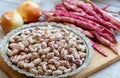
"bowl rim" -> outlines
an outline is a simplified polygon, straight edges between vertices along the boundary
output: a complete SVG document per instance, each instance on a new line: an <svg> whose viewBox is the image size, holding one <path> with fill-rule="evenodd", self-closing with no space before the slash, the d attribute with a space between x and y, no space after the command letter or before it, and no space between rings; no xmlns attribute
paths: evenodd
<svg viewBox="0 0 120 78"><path fill-rule="evenodd" d="M50 22L41 22L43 23L38 22L36 23L32 23L23 25L23 26L13 30L4 37L2 41L1 52L2 52L2 56L4 59L4 60L8 65L9 66L14 70L20 72L18 73L25 74L27 76L29 76L37 78L55 78L64 77L71 76L78 73L79 72L80 72L86 68L89 64L91 61L93 57L93 53L94 55L92 45L89 39L83 34L78 30L73 28L59 23L52 22L48 23ZM50 25L54 27L60 28L64 28L68 30L68 31L72 31L74 33L78 35L82 38L86 45L89 52L87 52L87 56L84 62L80 67L76 69L71 72L64 74L56 76L52 76L38 75L37 76L29 72L25 71L24 70L19 68L15 65L13 65L11 61L9 59L8 55L6 54L8 46L7 45L9 41L10 38L17 33L28 28L39 26L47 26L45 25Z"/></svg>

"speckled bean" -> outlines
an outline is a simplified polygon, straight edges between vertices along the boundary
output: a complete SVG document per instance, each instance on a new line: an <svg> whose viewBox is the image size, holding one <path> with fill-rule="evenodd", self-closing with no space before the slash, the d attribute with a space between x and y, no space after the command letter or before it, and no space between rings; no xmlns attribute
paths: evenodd
<svg viewBox="0 0 120 78"><path fill-rule="evenodd" d="M79 50L83 52L84 52L86 48L85 45L78 45L77 48Z"/></svg>
<svg viewBox="0 0 120 78"><path fill-rule="evenodd" d="M33 62L33 63L35 66L39 64L40 64L41 60L40 58L36 58Z"/></svg>
<svg viewBox="0 0 120 78"><path fill-rule="evenodd" d="M47 54L46 58L50 59L50 58L54 57L54 52L51 52Z"/></svg>
<svg viewBox="0 0 120 78"><path fill-rule="evenodd" d="M59 70L56 70L52 72L52 75L59 75L63 74L63 71Z"/></svg>
<svg viewBox="0 0 120 78"><path fill-rule="evenodd" d="M45 75L49 76L50 75L52 74L52 70L46 70Z"/></svg>
<svg viewBox="0 0 120 78"><path fill-rule="evenodd" d="M67 69L66 68L65 66L60 66L56 69L63 71Z"/></svg>
<svg viewBox="0 0 120 78"><path fill-rule="evenodd" d="M64 69L64 73L68 73L72 71L71 70L70 68L65 70Z"/></svg>
<svg viewBox="0 0 120 78"><path fill-rule="evenodd" d="M52 64L48 64L48 68L51 70L56 70L56 67Z"/></svg>

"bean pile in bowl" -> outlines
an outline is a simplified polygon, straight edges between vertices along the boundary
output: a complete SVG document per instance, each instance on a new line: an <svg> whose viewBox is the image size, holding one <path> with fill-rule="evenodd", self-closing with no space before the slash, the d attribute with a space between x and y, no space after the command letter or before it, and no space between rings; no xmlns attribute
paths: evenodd
<svg viewBox="0 0 120 78"><path fill-rule="evenodd" d="M4 48L2 51L2 55L4 59L7 63L10 66L15 70L16 70L21 73L25 74L29 76L40 77L66 77L74 74L79 72L85 68L90 62L91 58L93 54L93 49L92 49L90 41L82 34L76 30L67 26L61 25L63 24L49 23L33 23L14 30L5 37L3 43Z"/></svg>

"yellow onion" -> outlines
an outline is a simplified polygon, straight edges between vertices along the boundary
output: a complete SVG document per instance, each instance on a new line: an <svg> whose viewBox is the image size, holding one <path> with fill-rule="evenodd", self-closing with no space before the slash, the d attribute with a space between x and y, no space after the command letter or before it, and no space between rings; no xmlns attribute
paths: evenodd
<svg viewBox="0 0 120 78"><path fill-rule="evenodd" d="M2 15L0 19L0 23L5 32L7 32L11 31L11 30L23 25L24 22L20 14L15 11L9 11L7 12L6 12Z"/></svg>
<svg viewBox="0 0 120 78"><path fill-rule="evenodd" d="M34 2L30 1L26 1L21 4L20 5L17 9L18 13L23 17L23 19L26 23L33 22L37 21L37 20L40 16L42 13L42 12L38 4Z"/></svg>

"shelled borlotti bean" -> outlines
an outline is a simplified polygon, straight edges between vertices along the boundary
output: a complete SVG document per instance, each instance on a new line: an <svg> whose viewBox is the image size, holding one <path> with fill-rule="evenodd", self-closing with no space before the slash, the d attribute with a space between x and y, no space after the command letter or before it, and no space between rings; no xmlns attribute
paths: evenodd
<svg viewBox="0 0 120 78"><path fill-rule="evenodd" d="M49 76L54 75L59 75L67 73L72 71L76 69L81 66L84 62L86 57L86 47L82 39L77 35L67 30L66 29L53 27L49 25L50 26L45 27L41 27L39 26L23 30L19 33L10 39L9 42L7 54L9 57L12 63L18 67L32 73L36 75L45 75Z"/></svg>

